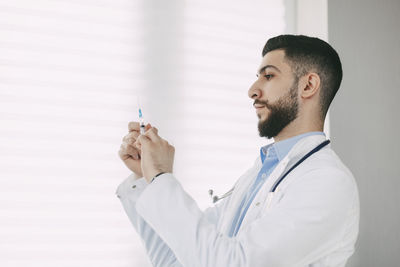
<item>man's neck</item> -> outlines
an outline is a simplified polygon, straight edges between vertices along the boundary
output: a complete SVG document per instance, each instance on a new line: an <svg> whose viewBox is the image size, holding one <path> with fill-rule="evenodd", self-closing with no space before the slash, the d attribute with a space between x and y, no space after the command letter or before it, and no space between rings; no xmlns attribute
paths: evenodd
<svg viewBox="0 0 400 267"><path fill-rule="evenodd" d="M277 142L282 141L289 138L302 134L309 132L314 132L318 131L323 132L323 122L313 123L310 122L306 123L299 120L294 120L281 131L278 135L274 137L274 141Z"/></svg>

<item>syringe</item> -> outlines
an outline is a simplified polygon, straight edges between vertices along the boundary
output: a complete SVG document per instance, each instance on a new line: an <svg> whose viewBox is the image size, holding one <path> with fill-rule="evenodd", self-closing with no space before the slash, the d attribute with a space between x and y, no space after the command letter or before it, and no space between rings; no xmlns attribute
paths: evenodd
<svg viewBox="0 0 400 267"><path fill-rule="evenodd" d="M140 105L139 107L139 114L140 130L140 134L144 134L145 132L145 127L143 115L141 109Z"/></svg>
<svg viewBox="0 0 400 267"><path fill-rule="evenodd" d="M140 131L140 134L144 134L145 132L145 125L143 116L141 108L141 103L140 98L141 97L137 96L137 103L139 114Z"/></svg>

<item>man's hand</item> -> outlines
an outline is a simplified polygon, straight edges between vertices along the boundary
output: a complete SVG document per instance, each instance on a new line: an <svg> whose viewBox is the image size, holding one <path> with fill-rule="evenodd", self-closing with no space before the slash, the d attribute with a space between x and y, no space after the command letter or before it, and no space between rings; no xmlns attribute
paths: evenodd
<svg viewBox="0 0 400 267"><path fill-rule="evenodd" d="M123 143L122 143L119 151L119 155L127 167L139 177L142 177L143 175L141 167L141 151L137 147L133 146L140 134L140 124L137 122L129 122L128 127L129 133L123 137ZM145 129L149 129L151 126L148 124Z"/></svg>
<svg viewBox="0 0 400 267"><path fill-rule="evenodd" d="M149 183L153 177L161 172L172 173L173 169L173 165L175 148L171 145L165 140L160 137L156 128L152 127L146 131L144 135L140 135L137 139L135 146L139 149L141 149L141 154L142 158L141 163L141 167L145 178Z"/></svg>

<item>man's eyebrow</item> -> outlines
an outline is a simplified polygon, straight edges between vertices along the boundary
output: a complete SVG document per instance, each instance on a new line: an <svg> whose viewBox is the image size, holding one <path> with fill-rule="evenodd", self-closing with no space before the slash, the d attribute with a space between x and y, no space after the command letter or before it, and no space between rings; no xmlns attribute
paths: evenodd
<svg viewBox="0 0 400 267"><path fill-rule="evenodd" d="M258 72L259 76L260 75L268 68L272 68L279 72L281 72L276 66L272 65L266 65L261 68L260 69Z"/></svg>

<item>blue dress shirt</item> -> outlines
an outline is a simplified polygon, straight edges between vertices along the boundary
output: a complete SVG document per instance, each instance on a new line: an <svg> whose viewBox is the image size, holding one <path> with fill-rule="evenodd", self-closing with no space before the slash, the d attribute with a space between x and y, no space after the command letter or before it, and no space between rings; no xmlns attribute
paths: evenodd
<svg viewBox="0 0 400 267"><path fill-rule="evenodd" d="M309 132L299 135L295 136L285 140L267 145L260 149L260 154L262 163L262 167L249 191L245 195L240 205L239 206L234 218L232 224L229 234L230 237L236 236L238 231L250 205L255 197L257 193L269 176L278 164L289 152L296 143L303 138L313 135L324 135L324 132Z"/></svg>

